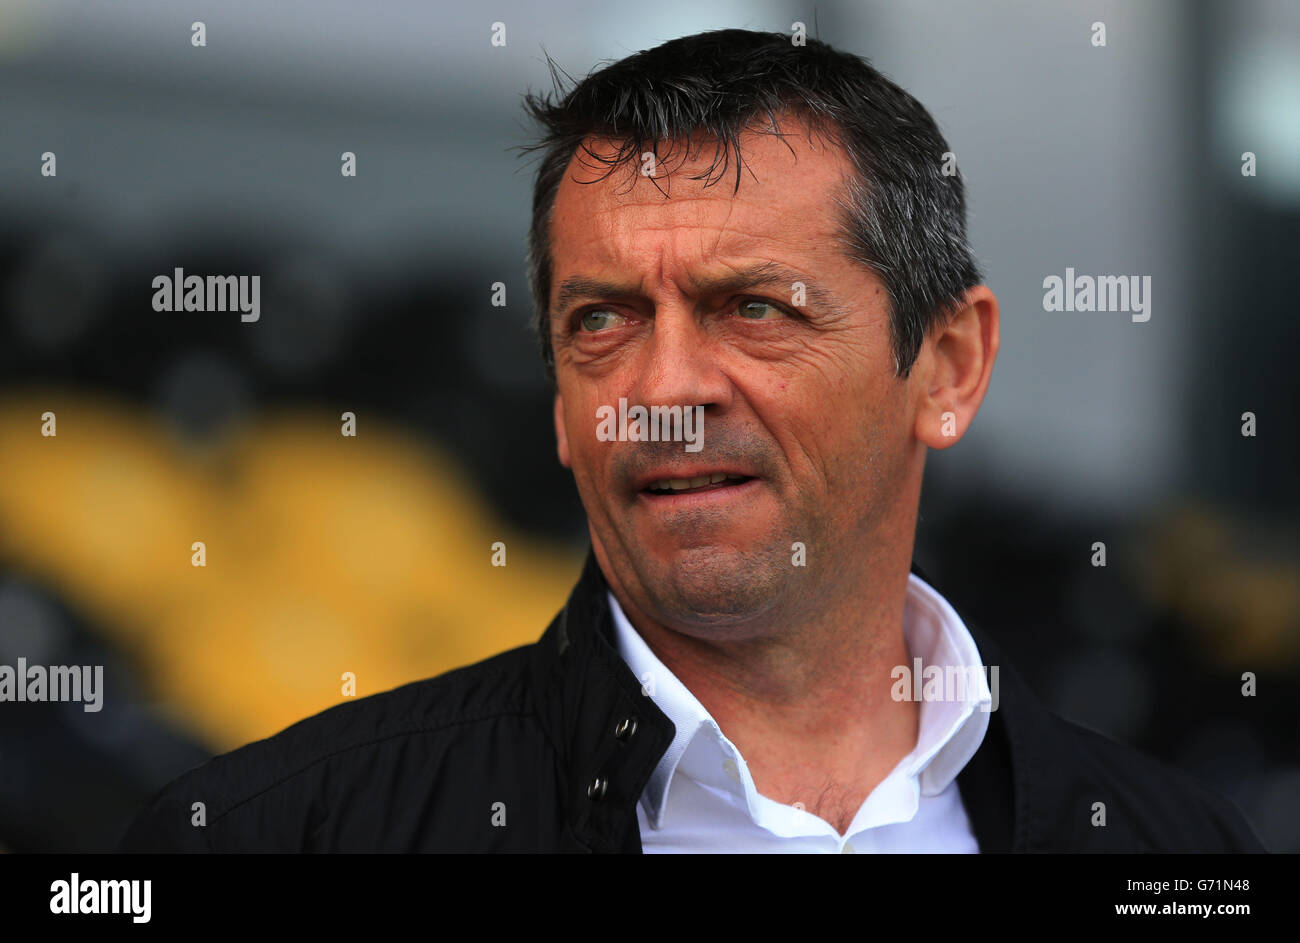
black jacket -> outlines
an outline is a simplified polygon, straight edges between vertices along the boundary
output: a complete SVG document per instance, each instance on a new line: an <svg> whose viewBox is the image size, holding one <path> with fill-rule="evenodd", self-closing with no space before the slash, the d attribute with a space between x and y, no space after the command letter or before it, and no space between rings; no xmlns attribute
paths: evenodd
<svg viewBox="0 0 1300 943"><path fill-rule="evenodd" d="M167 785L130 824L119 846L124 851L505 851L640 852L641 846L635 804L675 732L671 722L650 699L616 650L604 579L592 554L565 607L538 641L440 676L330 708L275 735L213 759ZM986 665L999 665L1000 699L981 747L956 780L981 851L1263 851L1236 807L1168 766L1051 714L1041 705L988 637L970 629ZM1096 802L1105 803L1106 825L1092 825Z"/></svg>

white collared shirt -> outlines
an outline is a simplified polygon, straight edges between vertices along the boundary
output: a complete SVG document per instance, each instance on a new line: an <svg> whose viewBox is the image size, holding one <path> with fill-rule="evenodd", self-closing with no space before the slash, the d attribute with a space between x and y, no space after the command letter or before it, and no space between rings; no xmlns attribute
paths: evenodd
<svg viewBox="0 0 1300 943"><path fill-rule="evenodd" d="M893 853L926 852L977 853L978 849L955 777L976 753L988 728L992 697L975 642L955 611L939 593L914 574L909 574L903 621L905 641L914 664L906 666L911 673L919 657L923 666L958 666L973 683L971 692L955 699L930 699L930 692L941 690L938 682L919 703L919 732L916 747L869 793L844 836L815 814L759 794L744 758L697 699L657 658L628 620L612 593L608 595L619 652L657 705L676 725L675 737L653 773L636 808L645 853L718 852L751 853ZM896 681L896 690L919 692L910 682Z"/></svg>

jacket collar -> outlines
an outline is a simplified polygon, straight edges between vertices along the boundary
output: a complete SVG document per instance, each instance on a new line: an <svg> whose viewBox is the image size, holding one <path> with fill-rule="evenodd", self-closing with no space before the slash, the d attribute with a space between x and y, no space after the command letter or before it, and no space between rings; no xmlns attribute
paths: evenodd
<svg viewBox="0 0 1300 943"><path fill-rule="evenodd" d="M537 643L534 673L543 726L560 751L567 780L563 785L568 825L581 850L597 852L641 852L641 844L635 806L661 756L668 748L676 731L671 721L641 689L641 684L615 649L612 620L606 598L607 584L590 548L583 571L565 606Z"/></svg>
<svg viewBox="0 0 1300 943"><path fill-rule="evenodd" d="M636 805L657 764L675 736L674 724L642 690L641 684L618 653L606 593L609 588L590 548L582 573L565 606L535 646L533 676L543 725L562 757L566 814L575 849L597 852L641 852ZM1051 733L1044 728L1046 712L986 634L964 619L986 665L999 666L999 708L991 713L988 730L978 751L956 779L981 852L1034 850L1035 840L1031 827L1030 783L1041 764L1035 745ZM933 585L918 566L911 570Z"/></svg>

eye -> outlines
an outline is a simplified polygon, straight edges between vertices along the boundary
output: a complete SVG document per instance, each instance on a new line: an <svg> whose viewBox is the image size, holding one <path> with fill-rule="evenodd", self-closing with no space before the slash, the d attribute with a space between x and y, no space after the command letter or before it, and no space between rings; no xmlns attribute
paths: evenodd
<svg viewBox="0 0 1300 943"><path fill-rule="evenodd" d="M786 314L774 304L760 299L748 299L740 302L737 310L740 317L749 320L769 320L785 318Z"/></svg>
<svg viewBox="0 0 1300 943"><path fill-rule="evenodd" d="M620 320L620 316L614 312L604 309L593 309L582 314L580 321L583 330L587 332L599 332L613 326Z"/></svg>

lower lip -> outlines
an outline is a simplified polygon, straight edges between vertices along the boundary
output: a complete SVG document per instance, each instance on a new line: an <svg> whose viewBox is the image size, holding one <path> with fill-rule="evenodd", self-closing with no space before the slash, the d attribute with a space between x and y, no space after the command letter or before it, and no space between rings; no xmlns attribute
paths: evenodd
<svg viewBox="0 0 1300 943"><path fill-rule="evenodd" d="M721 485L700 490L669 493L655 493L644 491L639 492L639 497L653 507L678 509L700 506L714 506L730 502L748 499L758 487L760 479L751 478L743 482L730 485Z"/></svg>

